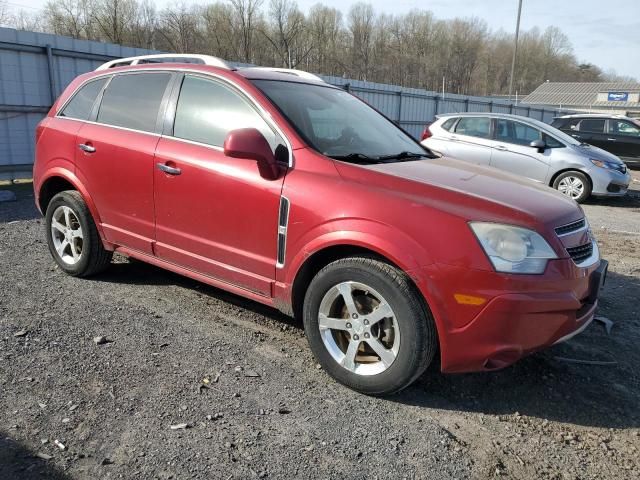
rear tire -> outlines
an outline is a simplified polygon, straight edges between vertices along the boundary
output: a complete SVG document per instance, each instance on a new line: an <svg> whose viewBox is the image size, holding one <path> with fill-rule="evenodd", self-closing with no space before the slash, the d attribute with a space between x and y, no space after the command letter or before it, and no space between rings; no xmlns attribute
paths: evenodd
<svg viewBox="0 0 640 480"><path fill-rule="evenodd" d="M592 188L589 178L581 172L577 171L567 171L559 175L553 182L553 188L576 201L578 203L582 203L590 197Z"/></svg>
<svg viewBox="0 0 640 480"><path fill-rule="evenodd" d="M313 278L306 292L303 310L304 327L311 349L317 360L328 373L339 382L357 391L371 395L386 395L400 391L415 381L427 368L432 361L437 350L437 331L431 314L419 292L403 272L383 262L368 257L352 257L338 260L326 266Z"/></svg>
<svg viewBox="0 0 640 480"><path fill-rule="evenodd" d="M49 249L58 266L66 273L72 276L87 277L102 272L109 266L113 254L104 248L94 221L80 193L69 189L55 195L47 206L45 218L46 236Z"/></svg>

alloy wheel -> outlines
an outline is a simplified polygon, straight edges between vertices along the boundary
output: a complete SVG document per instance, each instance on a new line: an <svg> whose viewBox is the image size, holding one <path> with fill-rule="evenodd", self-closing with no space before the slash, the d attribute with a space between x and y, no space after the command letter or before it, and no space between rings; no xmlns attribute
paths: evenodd
<svg viewBox="0 0 640 480"><path fill-rule="evenodd" d="M380 293L363 283L344 281L330 288L324 296L320 304L318 316L318 325L324 346L336 362L344 368L358 375L375 375L383 372L391 366L397 357L400 346L400 332L395 314L389 304Z"/></svg>
<svg viewBox="0 0 640 480"><path fill-rule="evenodd" d="M82 255L84 239L81 225L77 213L72 209L65 205L57 207L54 212L51 221L51 233L54 247L58 255L63 262L69 265L74 265L80 261Z"/></svg>

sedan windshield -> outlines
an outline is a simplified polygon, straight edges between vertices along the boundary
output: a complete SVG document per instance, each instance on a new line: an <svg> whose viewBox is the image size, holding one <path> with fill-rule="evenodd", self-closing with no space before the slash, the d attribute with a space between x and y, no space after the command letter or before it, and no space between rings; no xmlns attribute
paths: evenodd
<svg viewBox="0 0 640 480"><path fill-rule="evenodd" d="M316 150L327 156L342 160L360 163L369 163L407 161L433 156L423 149L421 145L383 116L363 102L345 91L327 86L268 80L254 80L255 84L280 110L303 138Z"/></svg>

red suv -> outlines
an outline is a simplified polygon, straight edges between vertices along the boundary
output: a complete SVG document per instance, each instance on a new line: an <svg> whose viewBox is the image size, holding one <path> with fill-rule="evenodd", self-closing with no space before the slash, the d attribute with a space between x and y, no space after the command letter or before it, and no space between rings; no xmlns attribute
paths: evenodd
<svg viewBox="0 0 640 480"><path fill-rule="evenodd" d="M383 115L355 97L303 71L255 68L233 69L214 57L172 58L139 57L112 62L74 80L38 127L34 183L37 205L46 218L46 238L55 261L67 274L84 277L106 269L114 252L125 254L279 309L302 320L313 354L331 376L352 388L370 394L393 393L412 383L438 356L444 373L499 369L532 352L571 337L591 323L606 269L580 206L552 189L491 169L452 159L437 158Z"/></svg>

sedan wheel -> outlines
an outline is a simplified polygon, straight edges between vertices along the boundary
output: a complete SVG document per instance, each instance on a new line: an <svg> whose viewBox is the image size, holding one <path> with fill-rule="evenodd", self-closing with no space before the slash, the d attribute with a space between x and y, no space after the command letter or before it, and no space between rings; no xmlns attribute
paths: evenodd
<svg viewBox="0 0 640 480"><path fill-rule="evenodd" d="M566 195L575 200L575 199L580 197L583 194L585 186L581 179L577 177L573 176L567 176L560 181L558 186L558 190L562 193Z"/></svg>
<svg viewBox="0 0 640 480"><path fill-rule="evenodd" d="M553 183L553 188L554 188L563 194L579 203L581 203L588 199L591 194L591 183L588 177L584 173L577 171L566 171L558 176Z"/></svg>

